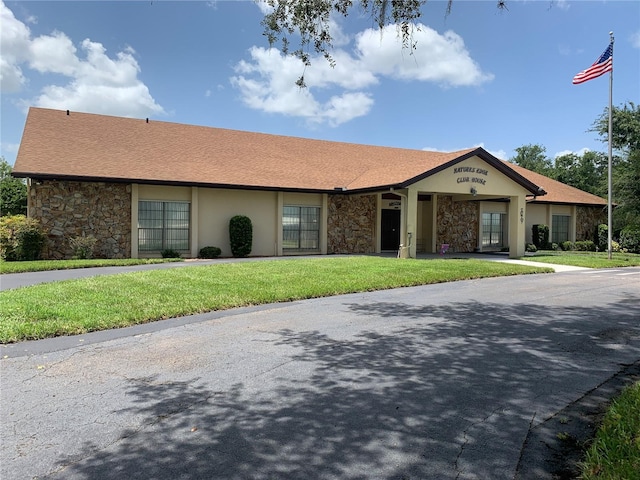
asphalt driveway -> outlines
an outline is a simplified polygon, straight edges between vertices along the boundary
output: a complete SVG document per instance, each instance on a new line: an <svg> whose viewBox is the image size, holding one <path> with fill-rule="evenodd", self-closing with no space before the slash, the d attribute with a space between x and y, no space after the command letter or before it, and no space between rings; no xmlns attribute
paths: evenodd
<svg viewBox="0 0 640 480"><path fill-rule="evenodd" d="M640 267L488 279L357 294L220 312L126 329L115 337L109 332L2 347L1 434L0 478L101 479L105 478L176 479L483 479L544 478L537 465L523 465L523 447L533 431L640 357Z"/></svg>

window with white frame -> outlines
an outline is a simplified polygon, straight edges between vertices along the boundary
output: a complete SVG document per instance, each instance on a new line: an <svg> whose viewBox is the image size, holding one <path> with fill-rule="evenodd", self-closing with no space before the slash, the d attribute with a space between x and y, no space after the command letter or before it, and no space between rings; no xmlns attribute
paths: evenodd
<svg viewBox="0 0 640 480"><path fill-rule="evenodd" d="M138 251L161 251L166 249L181 250L189 250L190 204L186 202L164 201L146 201L139 201L138 212Z"/></svg>
<svg viewBox="0 0 640 480"><path fill-rule="evenodd" d="M552 242L559 244L569 240L569 234L570 216L562 215L552 215Z"/></svg>
<svg viewBox="0 0 640 480"><path fill-rule="evenodd" d="M282 224L283 222L283 249L290 251L318 251L320 247L319 243L320 237L320 207L298 206L284 206Z"/></svg>

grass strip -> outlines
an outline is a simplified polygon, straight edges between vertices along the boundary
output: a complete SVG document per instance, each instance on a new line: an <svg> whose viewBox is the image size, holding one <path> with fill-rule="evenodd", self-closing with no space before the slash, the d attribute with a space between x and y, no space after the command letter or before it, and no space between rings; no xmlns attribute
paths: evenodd
<svg viewBox="0 0 640 480"><path fill-rule="evenodd" d="M237 307L321 297L349 293L437 283L459 280L553 271L549 269L471 259L446 259L424 260L371 257L356 257L304 259L218 264L93 277L38 285L0 292L0 309L3 313L0 323L0 343L6 343L115 328L169 318Z"/></svg>
<svg viewBox="0 0 640 480"><path fill-rule="evenodd" d="M544 251L532 256L523 257L524 260L529 260L537 262L564 265L592 268L611 268L635 266L640 266L640 255L636 254L614 252L610 261L606 252L560 252Z"/></svg>
<svg viewBox="0 0 640 480"><path fill-rule="evenodd" d="M603 420L593 443L587 451L585 460L582 466L582 480L636 480L640 479L640 381L623 390L620 396L613 401Z"/></svg>
<svg viewBox="0 0 640 480"><path fill-rule="evenodd" d="M115 259L63 260L45 260L14 262L0 261L0 273L5 274L46 271L86 268L114 266L125 266L164 263L168 262L183 261L179 258L163 259Z"/></svg>

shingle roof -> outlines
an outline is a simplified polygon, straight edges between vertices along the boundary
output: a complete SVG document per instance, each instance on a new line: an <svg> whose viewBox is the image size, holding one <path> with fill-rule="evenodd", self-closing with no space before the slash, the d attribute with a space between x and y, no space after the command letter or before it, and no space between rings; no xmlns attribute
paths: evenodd
<svg viewBox="0 0 640 480"><path fill-rule="evenodd" d="M538 203L559 203L572 204L595 205L607 205L607 200L592 194L562 183L535 172L529 170L509 162L505 162L508 166L544 189L548 193L541 197L537 197L531 201Z"/></svg>
<svg viewBox="0 0 640 480"><path fill-rule="evenodd" d="M394 185L455 158L468 151L448 153L359 145L154 121L73 112L36 108L30 108L14 170L17 176L83 178L266 188L330 191L337 187L368 188L383 185Z"/></svg>
<svg viewBox="0 0 640 480"><path fill-rule="evenodd" d="M283 190L332 191L336 188L363 191L392 186L404 186L476 153L534 193L539 185L549 192L547 184L556 188L561 202L579 203L593 203L592 196L585 202L571 188L530 172L499 161L482 149L470 149L446 153L325 141L181 124L38 108L30 108L13 172L21 177L120 181ZM562 194L573 194L565 199Z"/></svg>

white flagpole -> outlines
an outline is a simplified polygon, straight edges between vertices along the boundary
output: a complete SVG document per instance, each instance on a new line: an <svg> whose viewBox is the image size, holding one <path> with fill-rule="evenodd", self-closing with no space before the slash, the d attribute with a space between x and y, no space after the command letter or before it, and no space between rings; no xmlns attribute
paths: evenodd
<svg viewBox="0 0 640 480"><path fill-rule="evenodd" d="M609 91L609 107L608 130L608 208L607 206L608 214L608 259L612 259L612 101L613 79L613 64L610 72ZM609 32L612 51L611 52L611 58L613 63L613 45L614 41L613 32Z"/></svg>

